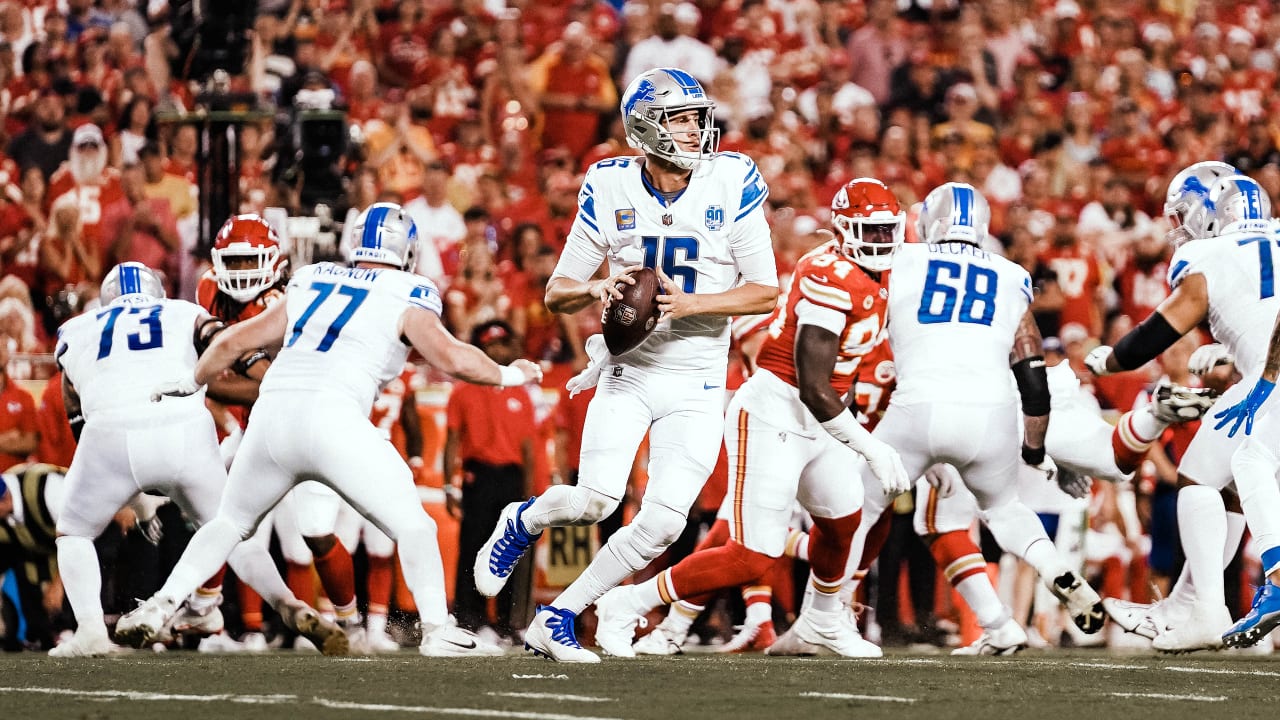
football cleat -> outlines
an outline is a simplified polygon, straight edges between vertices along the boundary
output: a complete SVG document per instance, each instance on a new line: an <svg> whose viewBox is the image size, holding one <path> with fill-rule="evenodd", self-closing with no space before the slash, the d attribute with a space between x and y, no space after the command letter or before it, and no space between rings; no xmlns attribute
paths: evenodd
<svg viewBox="0 0 1280 720"><path fill-rule="evenodd" d="M998 656L1011 655L1028 646L1028 637L1026 631L1010 617L1001 624L993 628L987 628L978 639L969 645L955 649L951 654L957 656L993 655Z"/></svg>
<svg viewBox="0 0 1280 720"><path fill-rule="evenodd" d="M633 648L634 634L637 627L647 627L647 620L633 609L629 594L633 588L626 586L620 586L612 589L596 601L597 626L596 631L596 643L606 653L614 657L627 658L635 657L636 653Z"/></svg>
<svg viewBox="0 0 1280 720"><path fill-rule="evenodd" d="M140 648L151 644L165 631L169 621L177 613L177 604L172 601L153 597L142 603L132 611L122 616L117 623L115 630L116 639L123 644Z"/></svg>
<svg viewBox="0 0 1280 720"><path fill-rule="evenodd" d="M1162 652L1177 654L1205 650L1218 650L1224 646L1224 635L1232 626L1231 617L1225 605L1212 606L1206 603L1197 603L1192 607L1188 617L1174 626L1167 622L1152 643L1155 649Z"/></svg>
<svg viewBox="0 0 1280 720"><path fill-rule="evenodd" d="M401 648L399 644L385 632L367 632L365 640L368 652L375 654L398 652Z"/></svg>
<svg viewBox="0 0 1280 720"><path fill-rule="evenodd" d="M271 649L264 634L260 632L249 632L244 634L240 640L241 648L243 652L252 653L260 653L267 652Z"/></svg>
<svg viewBox="0 0 1280 720"><path fill-rule="evenodd" d="M1240 648L1251 647L1272 632L1280 623L1280 587L1267 580L1263 585L1257 588L1250 611L1234 625L1223 634L1222 639L1227 647Z"/></svg>
<svg viewBox="0 0 1280 720"><path fill-rule="evenodd" d="M1100 597L1094 589L1090 586L1075 572L1069 571L1046 583L1051 592L1062 602L1078 628L1086 634L1098 633L1103 626L1106 616Z"/></svg>
<svg viewBox="0 0 1280 720"><path fill-rule="evenodd" d="M847 620L848 612L822 612L810 609L801 612L792 629L795 633L797 638L812 645L824 647L843 657L860 658L875 658L883 656L881 648L863 639L855 626Z"/></svg>
<svg viewBox="0 0 1280 720"><path fill-rule="evenodd" d="M1103 609L1113 621L1127 632L1135 634L1153 641L1159 634L1164 611L1164 602L1148 604L1138 603L1110 598L1102 600Z"/></svg>
<svg viewBox="0 0 1280 720"><path fill-rule="evenodd" d="M1218 398L1218 393L1208 388L1192 388L1174 384L1166 378L1159 382L1152 394L1152 414L1156 419L1169 424L1182 423L1201 419Z"/></svg>
<svg viewBox="0 0 1280 720"><path fill-rule="evenodd" d="M71 657L101 657L117 652L120 648L113 644L105 632L94 633L78 631L70 639L63 642L50 649L48 653L50 657L66 658Z"/></svg>
<svg viewBox="0 0 1280 720"><path fill-rule="evenodd" d="M664 622L656 626L653 631L635 641L632 647L635 653L639 655L673 655L682 654L682 647L688 632L681 632L674 630Z"/></svg>
<svg viewBox="0 0 1280 720"><path fill-rule="evenodd" d="M763 652L777 641L778 637L774 628L772 620L767 620L757 623L747 623L741 626L736 635L715 651L718 653Z"/></svg>
<svg viewBox="0 0 1280 720"><path fill-rule="evenodd" d="M451 617L449 622L426 630L419 648L419 654L428 657L465 657L500 656L506 654L503 649L478 637L475 633L457 626Z"/></svg>
<svg viewBox="0 0 1280 720"><path fill-rule="evenodd" d="M222 613L218 606L222 602L220 597L217 603L209 607L202 613L191 608L189 603L184 603L170 623L171 632L175 634L208 637L222 632L224 628L224 621Z"/></svg>
<svg viewBox="0 0 1280 720"><path fill-rule="evenodd" d="M474 571L476 587L485 596L494 597L501 591L518 562L529 548L542 534L532 535L525 530L520 516L537 498L533 497L523 503L515 502L510 504L502 511L497 526L476 557Z"/></svg>
<svg viewBox="0 0 1280 720"><path fill-rule="evenodd" d="M350 648L348 636L338 624L324 618L315 610L300 601L294 601L287 604L281 614L282 619L286 625L307 640L324 655L329 656L347 655Z"/></svg>
<svg viewBox="0 0 1280 720"><path fill-rule="evenodd" d="M575 626L576 614L568 610L539 605L533 621L525 633L525 649L532 651L536 655L559 662L578 663L598 663L602 660L596 654L582 648L576 637Z"/></svg>
<svg viewBox="0 0 1280 720"><path fill-rule="evenodd" d="M820 646L803 640L797 635L795 623L781 635L765 650L765 654L771 656L813 656L818 654L821 650Z"/></svg>

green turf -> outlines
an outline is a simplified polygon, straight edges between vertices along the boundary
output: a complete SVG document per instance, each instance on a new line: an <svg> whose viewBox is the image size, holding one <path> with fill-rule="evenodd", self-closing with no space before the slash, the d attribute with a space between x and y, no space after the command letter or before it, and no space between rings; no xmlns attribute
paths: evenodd
<svg viewBox="0 0 1280 720"><path fill-rule="evenodd" d="M314 655L212 656L192 653L130 654L99 660L57 660L31 654L0 656L0 718L100 718L186 720L253 718L293 720L434 717L618 718L858 718L976 718L1032 720L1146 720L1272 717L1280 700L1280 659L1227 653L1185 657L1113 656L1096 652L1028 653L1012 658L964 658L894 655L882 660L795 659L704 655L607 661L595 666L560 665L530 657L442 661L423 659L407 651L397 656L331 659ZM853 694L905 699L913 702L815 697L803 693ZM581 696L600 700L512 697L500 693L534 693ZM1179 698L1121 697L1115 693L1175 695ZM91 696L69 694L63 691L98 692Z"/></svg>

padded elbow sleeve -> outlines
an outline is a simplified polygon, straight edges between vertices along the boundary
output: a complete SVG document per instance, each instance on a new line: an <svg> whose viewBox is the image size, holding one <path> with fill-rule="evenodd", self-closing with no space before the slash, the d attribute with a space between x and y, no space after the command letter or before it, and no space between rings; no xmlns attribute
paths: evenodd
<svg viewBox="0 0 1280 720"><path fill-rule="evenodd" d="M1011 366L1021 398L1021 405L1024 415L1031 417L1044 416L1050 412L1050 395L1044 358L1040 356L1032 356L1019 361Z"/></svg>
<svg viewBox="0 0 1280 720"><path fill-rule="evenodd" d="M1141 367L1175 343L1182 335L1167 320L1161 313L1155 312L1114 345L1113 356L1122 370L1132 370Z"/></svg>

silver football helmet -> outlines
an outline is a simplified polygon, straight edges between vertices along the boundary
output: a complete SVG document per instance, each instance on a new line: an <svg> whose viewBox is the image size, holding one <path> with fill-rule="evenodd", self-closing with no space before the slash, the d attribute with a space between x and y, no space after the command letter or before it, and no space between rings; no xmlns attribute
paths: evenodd
<svg viewBox="0 0 1280 720"><path fill-rule="evenodd" d="M1209 200L1215 219L1215 235L1221 235L1228 232L1247 230L1266 232L1270 230L1272 214L1271 201L1266 191L1252 178L1242 175L1233 175L1216 180L1209 193Z"/></svg>
<svg viewBox="0 0 1280 720"><path fill-rule="evenodd" d="M631 146L687 170L693 169L701 161L715 154L718 148L719 130L713 126L714 102L708 98L699 82L685 71L672 68L659 68L639 74L630 84L622 96L621 110L626 138ZM697 130L679 131L674 135L686 136L694 133L697 137L697 151L686 149L675 138L667 125L671 117L690 110L698 111Z"/></svg>
<svg viewBox="0 0 1280 720"><path fill-rule="evenodd" d="M991 217L991 211L987 200L977 189L966 183L950 182L937 187L926 196L917 219L916 229L919 241L929 243L938 243L956 241L981 246L986 239Z"/></svg>
<svg viewBox="0 0 1280 720"><path fill-rule="evenodd" d="M347 253L349 263L365 262L380 263L406 270L412 267L416 250L417 238L416 226L412 218L401 206L394 203L380 202L372 205L362 212L354 221L352 234L353 242Z"/></svg>
<svg viewBox="0 0 1280 720"><path fill-rule="evenodd" d="M118 264L107 273L100 286L99 301L103 307L121 297L134 295L154 299L166 298L163 281L155 271L140 263L131 261Z"/></svg>
<svg viewBox="0 0 1280 720"><path fill-rule="evenodd" d="M1217 161L1202 161L1189 166L1178 173L1171 181L1167 191L1163 214L1172 228L1167 235L1167 239L1175 248L1188 241L1207 238L1216 235L1214 208L1209 198L1211 190L1219 179L1238 174L1237 170L1228 164Z"/></svg>

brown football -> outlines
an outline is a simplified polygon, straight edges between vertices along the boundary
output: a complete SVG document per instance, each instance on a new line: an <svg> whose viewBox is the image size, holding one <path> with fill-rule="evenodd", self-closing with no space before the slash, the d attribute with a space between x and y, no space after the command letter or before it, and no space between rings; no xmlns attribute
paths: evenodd
<svg viewBox="0 0 1280 720"><path fill-rule="evenodd" d="M602 332L609 352L614 355L621 355L635 348L645 340L656 325L659 315L657 297L661 292L659 280L655 271L646 267L632 274L635 284L618 283L617 287L623 294L622 299L613 301L603 318Z"/></svg>

